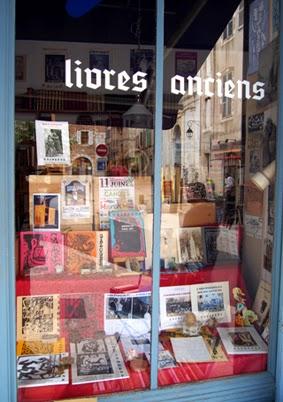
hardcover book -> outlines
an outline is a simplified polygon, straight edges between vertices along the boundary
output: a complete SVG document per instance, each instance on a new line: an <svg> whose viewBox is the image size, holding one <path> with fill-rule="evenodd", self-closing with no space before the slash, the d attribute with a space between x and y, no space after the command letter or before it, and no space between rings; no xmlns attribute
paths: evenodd
<svg viewBox="0 0 283 402"><path fill-rule="evenodd" d="M118 210L109 212L110 228L110 246L111 260L116 261L126 259L132 257L145 257L146 255L143 217L140 211L134 210Z"/></svg>
<svg viewBox="0 0 283 402"><path fill-rule="evenodd" d="M65 268L66 272L73 274L92 273L96 271L96 232L92 231L69 231L65 236Z"/></svg>
<svg viewBox="0 0 283 402"><path fill-rule="evenodd" d="M128 378L129 376L125 365L117 342L115 336L108 336L98 339L85 339L75 343L70 343L71 355L74 360L72 367L72 384L79 384L100 381L105 381Z"/></svg>
<svg viewBox="0 0 283 402"><path fill-rule="evenodd" d="M23 356L18 357L17 362L17 375L18 385L20 388L29 387L34 387L51 385L68 384L69 382L69 374L67 364L68 353L63 353L61 354L55 354Z"/></svg>
<svg viewBox="0 0 283 402"><path fill-rule="evenodd" d="M20 232L20 271L21 275L26 276L59 273L64 270L64 238L62 233L58 232L30 232Z"/></svg>

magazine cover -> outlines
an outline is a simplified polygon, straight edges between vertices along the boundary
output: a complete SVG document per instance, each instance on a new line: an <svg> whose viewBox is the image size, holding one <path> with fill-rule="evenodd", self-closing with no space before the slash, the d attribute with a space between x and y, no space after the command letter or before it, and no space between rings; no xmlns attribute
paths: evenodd
<svg viewBox="0 0 283 402"><path fill-rule="evenodd" d="M135 202L135 181L134 177L117 177L99 177L99 206L100 230L109 229L109 211L113 210L122 209L130 209L134 208Z"/></svg>
<svg viewBox="0 0 283 402"><path fill-rule="evenodd" d="M96 231L69 231L65 236L65 271L69 273L75 274L88 273L92 273L96 271Z"/></svg>
<svg viewBox="0 0 283 402"><path fill-rule="evenodd" d="M104 329L107 334L111 335L117 332L123 336L135 337L145 335L150 331L151 325L151 292L137 292L139 293L109 294L104 294Z"/></svg>
<svg viewBox="0 0 283 402"><path fill-rule="evenodd" d="M34 387L52 385L69 384L69 372L68 367L66 364L68 356L67 352L61 354L35 355L18 357L17 362L17 375L18 385L20 388L29 387Z"/></svg>
<svg viewBox="0 0 283 402"><path fill-rule="evenodd" d="M247 327L241 327L221 328L217 328L227 353L230 354L264 354L268 352L267 346L254 327L251 326Z"/></svg>
<svg viewBox="0 0 283 402"><path fill-rule="evenodd" d="M58 273L63 272L64 268L64 238L62 233L56 232L20 232L20 275L27 276Z"/></svg>
<svg viewBox="0 0 283 402"><path fill-rule="evenodd" d="M91 188L91 179L87 177L79 179L75 179L71 178L63 178L61 185L62 209L62 219L81 219L88 218L92 217L92 211Z"/></svg>
<svg viewBox="0 0 283 402"><path fill-rule="evenodd" d="M117 210L115 211L110 211L109 215L110 227L110 251L111 257L114 261L118 258L141 257L146 257L145 243L144 226L142 213L136 210Z"/></svg>
<svg viewBox="0 0 283 402"><path fill-rule="evenodd" d="M117 379L129 378L129 376L120 351L119 346L114 336L107 336L100 339L85 339L78 342L70 344L71 355L74 360L72 367L72 384L79 384L100 381L107 381Z"/></svg>
<svg viewBox="0 0 283 402"><path fill-rule="evenodd" d="M63 164L70 165L70 153L69 130L68 122L45 121L35 120L36 137L37 159L39 166L44 165L58 165Z"/></svg>
<svg viewBox="0 0 283 402"><path fill-rule="evenodd" d="M202 321L206 321L210 318L215 318L219 322L231 322L230 300L229 285L229 281L224 281L222 282L215 282L193 285L192 284L191 288L192 310L196 316L198 320Z"/></svg>
<svg viewBox="0 0 283 402"><path fill-rule="evenodd" d="M32 203L33 207L32 210L32 224L33 230L49 231L54 230L60 230L60 194L52 193L38 193L32 195Z"/></svg>
<svg viewBox="0 0 283 402"><path fill-rule="evenodd" d="M27 296L21 296L17 297L17 340L43 340L58 336L59 332L59 296L54 294L55 295Z"/></svg>

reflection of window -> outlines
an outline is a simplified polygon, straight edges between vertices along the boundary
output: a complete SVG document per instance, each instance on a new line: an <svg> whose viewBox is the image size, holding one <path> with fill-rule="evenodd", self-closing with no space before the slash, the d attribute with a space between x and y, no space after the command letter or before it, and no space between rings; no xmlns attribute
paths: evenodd
<svg viewBox="0 0 283 402"><path fill-rule="evenodd" d="M223 32L223 40L227 40L229 38L233 35L233 19L231 19L228 23Z"/></svg>
<svg viewBox="0 0 283 402"><path fill-rule="evenodd" d="M211 126L211 98L209 97L208 96L205 100L205 120L204 118L205 124L205 129L209 129Z"/></svg>
<svg viewBox="0 0 283 402"><path fill-rule="evenodd" d="M244 1L242 0L239 6L238 21L238 27L239 29L243 27L244 21Z"/></svg>
<svg viewBox="0 0 283 402"><path fill-rule="evenodd" d="M83 145L92 145L93 143L93 132L88 130L81 130L77 132L77 140L78 144Z"/></svg>
<svg viewBox="0 0 283 402"><path fill-rule="evenodd" d="M232 112L232 99L223 95L222 102L222 116L223 118L231 116ZM223 76L223 94L225 93L224 90L225 89L224 86L225 82L229 80L232 80L232 72L230 71L228 72L226 72Z"/></svg>
<svg viewBox="0 0 283 402"><path fill-rule="evenodd" d="M81 131L81 144L83 145L88 144L89 140L89 132L87 131Z"/></svg>

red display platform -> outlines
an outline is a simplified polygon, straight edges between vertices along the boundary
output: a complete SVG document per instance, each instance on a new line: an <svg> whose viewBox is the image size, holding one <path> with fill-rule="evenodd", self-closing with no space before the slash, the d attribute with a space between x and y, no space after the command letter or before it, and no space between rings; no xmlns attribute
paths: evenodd
<svg viewBox="0 0 283 402"><path fill-rule="evenodd" d="M118 286L125 286L138 287L137 291L151 290L151 277L147 275L128 276L118 277L109 276L99 277L74 277L62 275L35 279L21 278L17 279L17 295L65 294L70 293L95 293L98 298L98 322L103 329L103 303L104 293L109 293L111 288ZM248 355L229 356L228 362L188 364L181 364L174 368L159 370L158 378L160 386L164 386L248 373L265 371L267 363L267 355L256 354ZM126 379L79 385L61 385L18 389L18 402L49 402L58 399L105 394L145 389L149 387L150 377L149 369L143 372L134 372L127 366L130 377ZM239 264L220 267L210 267L194 273L161 274L161 286L172 286L210 282L229 281L230 285L230 293L235 286L245 289L244 282ZM232 293L230 299L233 305Z"/></svg>

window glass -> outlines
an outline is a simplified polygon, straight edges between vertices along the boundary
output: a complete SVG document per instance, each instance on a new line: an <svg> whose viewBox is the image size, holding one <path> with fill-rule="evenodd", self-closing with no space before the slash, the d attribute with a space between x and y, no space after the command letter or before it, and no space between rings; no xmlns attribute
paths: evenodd
<svg viewBox="0 0 283 402"><path fill-rule="evenodd" d="M149 353L151 342L151 253L147 243L151 241L152 227L145 224L153 218L153 175L155 92L155 46L156 14L154 2L134 0L67 1L63 0L30 1L28 5L23 0L16 0L16 118L15 125L16 161L17 303L17 374L19 402L51 401L128 391L147 389L150 383Z"/></svg>
<svg viewBox="0 0 283 402"><path fill-rule="evenodd" d="M271 0L255 0L251 2L226 2L227 8L220 2L211 2L191 8L183 1L173 4L169 1L165 1L165 38L163 131L162 178L162 206L160 248L161 275L159 296L160 306L160 345L164 348L159 353L159 385L163 386L264 371L267 367L270 322L272 254L274 230L275 156L277 129L278 27L278 11ZM176 165L169 151L176 142L176 128L180 134L180 163ZM237 20L243 29L232 29Z"/></svg>

